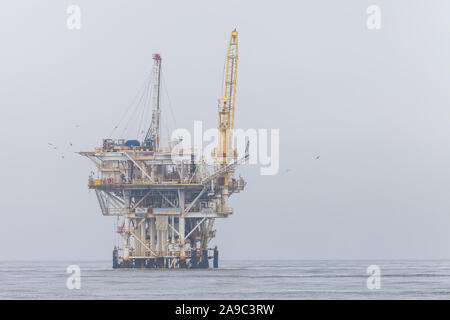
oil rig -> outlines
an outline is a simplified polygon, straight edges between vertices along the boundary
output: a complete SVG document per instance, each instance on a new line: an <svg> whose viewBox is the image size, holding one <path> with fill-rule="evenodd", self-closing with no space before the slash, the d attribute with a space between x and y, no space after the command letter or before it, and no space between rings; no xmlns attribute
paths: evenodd
<svg viewBox="0 0 450 320"><path fill-rule="evenodd" d="M209 247L210 240L215 237L214 223L216 218L225 218L234 213L233 209L227 204L230 196L243 190L246 184L242 177L235 177L235 168L248 159L248 144L244 155L239 157L233 145L233 138L236 92L236 81L238 61L238 34L235 28L232 32L227 51L223 95L218 101L218 142L212 154L213 164L207 164L204 157L196 157L197 150L175 150L174 141L170 141L164 146L160 141L160 83L162 59L159 54L153 54L152 88L151 102L152 116L144 141L120 139L103 139L103 144L92 152L78 152L88 158L95 164L97 171L90 174L88 186L95 191L103 216L117 216L118 223L116 232L120 234L121 243L113 249L113 268L210 268L209 260L213 260L213 267L218 269L219 255L217 247ZM181 155L174 159L173 153Z"/></svg>

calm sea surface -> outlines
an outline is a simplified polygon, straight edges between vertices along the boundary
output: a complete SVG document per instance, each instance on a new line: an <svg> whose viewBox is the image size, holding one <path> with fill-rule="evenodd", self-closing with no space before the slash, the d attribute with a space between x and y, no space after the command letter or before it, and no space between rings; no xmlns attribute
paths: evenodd
<svg viewBox="0 0 450 320"><path fill-rule="evenodd" d="M29 262L0 262L0 299L6 299L450 299L450 261L445 260L409 261L404 260L390 261L385 260L373 261L230 261L221 261L221 268L206 270L112 270L110 261L68 262L55 261ZM81 269L81 288L77 290L69 290L66 286L67 277L66 267L76 263ZM366 282L369 275L366 272L367 266L377 264L381 270L381 289L368 290Z"/></svg>

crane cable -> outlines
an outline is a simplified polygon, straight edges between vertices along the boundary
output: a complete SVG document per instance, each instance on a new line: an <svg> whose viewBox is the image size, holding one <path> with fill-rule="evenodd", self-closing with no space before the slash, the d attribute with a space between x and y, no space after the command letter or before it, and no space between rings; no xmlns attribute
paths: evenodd
<svg viewBox="0 0 450 320"><path fill-rule="evenodd" d="M148 83L151 78L151 72L150 72L136 93L132 101L131 102L125 110L125 111L120 118L116 126L114 126L108 137L112 137L112 134L119 128L122 123L123 120L127 118L128 113L136 103L137 100L142 98L143 92L143 90Z"/></svg>

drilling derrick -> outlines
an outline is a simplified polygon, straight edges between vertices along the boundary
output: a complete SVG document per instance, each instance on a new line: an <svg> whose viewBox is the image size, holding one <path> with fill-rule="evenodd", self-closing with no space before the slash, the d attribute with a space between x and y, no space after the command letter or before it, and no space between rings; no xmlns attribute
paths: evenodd
<svg viewBox="0 0 450 320"><path fill-rule="evenodd" d="M195 157L194 151L180 155L170 140L167 146L160 143L160 97L161 55L153 54L152 100L152 116L151 123L143 140L103 139L103 145L90 152L78 152L91 159L98 171L89 177L88 187L95 191L103 216L116 216L118 220L117 232L121 237L121 244L113 249L113 268L208 268L212 258L214 267L218 268L218 250L209 246L210 240L215 237L214 222L216 218L225 218L234 212L228 205L228 196L243 190L246 183L241 177L234 178L235 167L248 158L247 149L245 155L239 159L237 153L232 147L232 132L234 125L237 65L237 31L233 29L227 53L224 94L219 101L219 142L213 153L214 165L208 165L203 157Z"/></svg>
<svg viewBox="0 0 450 320"><path fill-rule="evenodd" d="M153 100L152 121L150 126L145 137L144 142L148 144L155 143L155 150L157 151L159 146L160 124L160 86L161 64L162 60L160 54L154 54L153 57L154 62L153 71L153 90L152 94Z"/></svg>

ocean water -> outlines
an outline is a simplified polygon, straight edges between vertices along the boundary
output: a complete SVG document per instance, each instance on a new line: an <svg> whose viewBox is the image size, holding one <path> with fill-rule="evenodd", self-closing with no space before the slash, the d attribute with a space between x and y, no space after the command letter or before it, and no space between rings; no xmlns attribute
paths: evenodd
<svg viewBox="0 0 450 320"><path fill-rule="evenodd" d="M198 270L167 270L111 269L111 261L67 262L58 261L26 262L0 262L0 299L222 299L405 299L450 299L450 261L445 260L409 261L400 260L394 261L272 261L230 261L221 261L220 269ZM66 267L75 263L81 268L81 288L70 290L66 287L67 278ZM377 264L381 269L380 288L371 290L367 289L367 266Z"/></svg>

